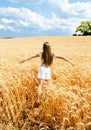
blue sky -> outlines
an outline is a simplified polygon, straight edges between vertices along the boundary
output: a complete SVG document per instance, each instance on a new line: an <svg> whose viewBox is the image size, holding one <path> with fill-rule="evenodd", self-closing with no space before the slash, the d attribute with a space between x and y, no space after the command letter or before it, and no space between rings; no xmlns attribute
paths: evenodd
<svg viewBox="0 0 91 130"><path fill-rule="evenodd" d="M74 33L76 28L81 22L82 21L87 21L85 20L91 21L91 0L0 0L0 38L11 37L25 37L52 36L70 36Z"/></svg>

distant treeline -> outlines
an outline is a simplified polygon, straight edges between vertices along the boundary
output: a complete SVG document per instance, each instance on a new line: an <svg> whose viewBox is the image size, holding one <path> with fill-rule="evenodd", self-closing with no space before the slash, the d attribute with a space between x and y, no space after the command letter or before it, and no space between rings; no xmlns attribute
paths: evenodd
<svg viewBox="0 0 91 130"><path fill-rule="evenodd" d="M14 37L6 37L3 39L12 39Z"/></svg>

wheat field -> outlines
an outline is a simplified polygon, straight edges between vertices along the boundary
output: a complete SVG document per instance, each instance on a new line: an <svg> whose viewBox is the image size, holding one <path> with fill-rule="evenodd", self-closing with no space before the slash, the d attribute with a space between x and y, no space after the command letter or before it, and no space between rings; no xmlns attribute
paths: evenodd
<svg viewBox="0 0 91 130"><path fill-rule="evenodd" d="M67 36L63 37L44 37L24 38L0 39L0 130L91 130L91 37L87 36L84 37L80 36ZM75 62L75 66L73 67L68 63L62 60L54 59L53 63L51 67L52 73L52 78L49 82L44 84L43 89L43 93L41 105L37 108L33 107L36 100L37 89L38 83L37 75L38 69L41 63L40 58L30 60L22 64L19 64L19 61L32 55L34 55L41 51L42 51L42 46L45 41L49 41L53 52L61 56L65 56Z"/></svg>

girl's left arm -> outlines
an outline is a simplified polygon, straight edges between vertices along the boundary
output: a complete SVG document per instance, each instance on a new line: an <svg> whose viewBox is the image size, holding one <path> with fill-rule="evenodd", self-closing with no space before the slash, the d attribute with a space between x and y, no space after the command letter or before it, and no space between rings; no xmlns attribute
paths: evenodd
<svg viewBox="0 0 91 130"><path fill-rule="evenodd" d="M55 57L61 59L62 59L67 62L71 64L73 66L76 64L72 61L64 57L58 56Z"/></svg>
<svg viewBox="0 0 91 130"><path fill-rule="evenodd" d="M21 60L20 63L24 63L24 62L32 59L35 58L39 57L39 54L37 54L35 55L30 57L26 59Z"/></svg>

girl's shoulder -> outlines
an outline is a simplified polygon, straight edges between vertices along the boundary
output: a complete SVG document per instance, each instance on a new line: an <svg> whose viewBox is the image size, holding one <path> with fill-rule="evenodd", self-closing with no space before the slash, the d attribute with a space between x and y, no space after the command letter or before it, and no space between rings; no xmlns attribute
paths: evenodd
<svg viewBox="0 0 91 130"><path fill-rule="evenodd" d="M56 57L56 53L54 51L53 56L54 57Z"/></svg>
<svg viewBox="0 0 91 130"><path fill-rule="evenodd" d="M42 56L42 52L40 52L37 54L41 57Z"/></svg>

